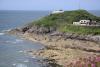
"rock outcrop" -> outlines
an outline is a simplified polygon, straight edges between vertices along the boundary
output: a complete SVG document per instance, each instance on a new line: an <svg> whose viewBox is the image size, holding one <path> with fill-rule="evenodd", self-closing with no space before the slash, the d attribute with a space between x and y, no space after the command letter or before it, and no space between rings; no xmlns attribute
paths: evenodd
<svg viewBox="0 0 100 67"><path fill-rule="evenodd" d="M50 27L52 28L48 27L50 28L36 26L32 26L32 27L27 26L22 28L17 28L10 31L10 32L14 33L19 32L19 33L23 33L23 34L27 32L28 33L32 33L44 35L45 33L45 35L54 36L60 36L66 40L67 39L75 39L80 40L91 41L95 42L100 43L100 35L80 35L72 33L67 33L59 32L55 29L57 28L54 28Z"/></svg>

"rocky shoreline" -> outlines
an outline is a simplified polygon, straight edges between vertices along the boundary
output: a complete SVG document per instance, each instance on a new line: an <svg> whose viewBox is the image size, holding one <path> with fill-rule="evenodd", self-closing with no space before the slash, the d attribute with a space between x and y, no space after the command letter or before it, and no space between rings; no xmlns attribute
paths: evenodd
<svg viewBox="0 0 100 67"><path fill-rule="evenodd" d="M95 57L96 56L100 55L100 35L81 35L70 33L65 33L59 32L54 28L48 28L33 26L34 27L29 27L17 28L10 31L8 32L11 34L17 35L26 39L42 43L45 47L46 48L43 48L37 51L28 51L30 55L31 54L36 56L40 56L43 57L45 61L49 64L55 65L57 66L50 66L53 67L59 67L63 66L64 67L68 67L66 66L75 60L79 58Z"/></svg>

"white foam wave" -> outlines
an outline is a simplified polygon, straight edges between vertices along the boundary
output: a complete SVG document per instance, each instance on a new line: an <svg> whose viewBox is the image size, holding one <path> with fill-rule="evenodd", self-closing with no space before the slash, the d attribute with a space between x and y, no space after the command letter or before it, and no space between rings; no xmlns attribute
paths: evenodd
<svg viewBox="0 0 100 67"><path fill-rule="evenodd" d="M0 33L0 35L4 35L6 33Z"/></svg>
<svg viewBox="0 0 100 67"><path fill-rule="evenodd" d="M25 51L19 51L21 53Z"/></svg>
<svg viewBox="0 0 100 67"><path fill-rule="evenodd" d="M18 67L27 67L27 65L20 63L16 63L18 64L12 64L13 66Z"/></svg>
<svg viewBox="0 0 100 67"><path fill-rule="evenodd" d="M36 56L32 56L31 58L36 58Z"/></svg>
<svg viewBox="0 0 100 67"><path fill-rule="evenodd" d="M19 39L14 40L16 41L6 41L6 43L10 43L14 44L23 42L23 40Z"/></svg>
<svg viewBox="0 0 100 67"><path fill-rule="evenodd" d="M17 64L16 67L27 67L27 65L23 64L19 63L21 64Z"/></svg>
<svg viewBox="0 0 100 67"><path fill-rule="evenodd" d="M15 62L14 64L11 65L16 66Z"/></svg>
<svg viewBox="0 0 100 67"><path fill-rule="evenodd" d="M12 30L10 29L6 30L1 31L3 32L8 32Z"/></svg>
<svg viewBox="0 0 100 67"><path fill-rule="evenodd" d="M23 42L23 40L19 39L14 40L17 42Z"/></svg>
<svg viewBox="0 0 100 67"><path fill-rule="evenodd" d="M6 43L10 43L15 44L18 42L9 41L6 41Z"/></svg>
<svg viewBox="0 0 100 67"><path fill-rule="evenodd" d="M22 61L25 62L30 62L28 60L24 60L26 61Z"/></svg>

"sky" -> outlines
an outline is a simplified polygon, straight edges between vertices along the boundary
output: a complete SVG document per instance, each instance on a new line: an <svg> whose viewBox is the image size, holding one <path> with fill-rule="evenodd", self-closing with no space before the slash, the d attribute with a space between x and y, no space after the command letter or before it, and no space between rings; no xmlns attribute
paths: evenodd
<svg viewBox="0 0 100 67"><path fill-rule="evenodd" d="M58 9L67 10L75 10L81 8L79 9L92 10L100 10L100 6L99 8L100 4L100 0L0 0L0 10L60 10Z"/></svg>

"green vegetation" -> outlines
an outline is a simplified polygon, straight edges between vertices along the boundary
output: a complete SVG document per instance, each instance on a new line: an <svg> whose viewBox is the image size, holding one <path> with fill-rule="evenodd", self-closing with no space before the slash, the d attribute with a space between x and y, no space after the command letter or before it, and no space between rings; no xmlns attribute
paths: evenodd
<svg viewBox="0 0 100 67"><path fill-rule="evenodd" d="M65 32L73 33L86 35L91 34L96 35L100 34L100 27L92 27L84 26L80 26L68 25L64 25L66 26L61 26L59 29L60 31Z"/></svg>
<svg viewBox="0 0 100 67"><path fill-rule="evenodd" d="M100 31L99 27L89 27L83 26L85 27L79 26L75 26L71 24L74 22L76 22L83 19L88 19L86 20L91 19L97 21L99 24L100 20L100 17L95 16L91 14L85 10L76 10L72 11L66 11L63 13L55 14L51 14L42 18L39 20L32 22L32 25L36 25L42 27L40 26L47 27L55 27L59 30L63 32L77 33L80 34L100 34Z"/></svg>

